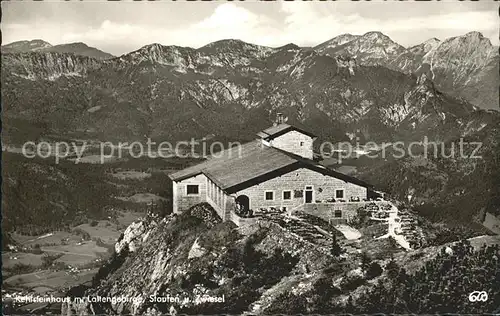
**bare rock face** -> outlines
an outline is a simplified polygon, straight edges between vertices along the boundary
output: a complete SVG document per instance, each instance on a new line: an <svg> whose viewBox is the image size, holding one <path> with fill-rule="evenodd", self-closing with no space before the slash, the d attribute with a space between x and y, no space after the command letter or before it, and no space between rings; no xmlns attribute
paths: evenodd
<svg viewBox="0 0 500 316"><path fill-rule="evenodd" d="M191 248L188 255L188 259L190 259L197 258L202 256L206 253L206 249L205 249L199 245L198 240L199 239L196 239Z"/></svg>
<svg viewBox="0 0 500 316"><path fill-rule="evenodd" d="M314 48L317 52L324 54L329 54L330 50L334 50L338 47L342 45L346 44L360 37L359 35L346 34L342 34L342 35L337 36L319 45Z"/></svg>
<svg viewBox="0 0 500 316"><path fill-rule="evenodd" d="M35 53L29 52L18 54L6 54L2 56L2 66L9 68L11 75L33 81L44 80L54 81L61 77L85 77L89 71L99 68L100 64L97 60L87 57L49 52L41 52Z"/></svg>
<svg viewBox="0 0 500 316"><path fill-rule="evenodd" d="M393 41L388 37L379 32L370 32L360 36L347 34L341 35L314 48L316 52L331 56L347 55L355 58L360 65L380 65L410 74L420 74L425 68L430 71L430 79L434 81L437 89L455 96L462 97L481 108L492 109L499 109L498 99L499 63L498 48L492 46L491 42L479 32L471 32L464 35L443 40L432 38L418 45L413 46L406 49Z"/></svg>
<svg viewBox="0 0 500 316"><path fill-rule="evenodd" d="M498 50L493 47L490 41L478 32L471 32L466 35L452 38L445 40L434 49L425 55L422 62L430 65L431 72L433 76L431 79L435 81L438 89L463 97L479 107L498 109L498 90L499 72L498 67L499 59Z"/></svg>
<svg viewBox="0 0 500 316"><path fill-rule="evenodd" d="M430 79L435 82L436 88L452 95L462 97L481 108L498 109L498 84L499 76L498 65L499 61L498 48L494 47L488 39L478 32L471 32L464 35L447 39L442 42L436 39L431 39L419 45L410 48L404 53L399 56L387 66L406 72L419 74L426 71Z"/></svg>
<svg viewBox="0 0 500 316"><path fill-rule="evenodd" d="M321 44L314 49L320 53L330 55L348 55L354 57L360 64L367 65L385 65L405 51L404 47L392 41L389 37L379 32L369 32L361 36L355 36L348 34L341 35L325 43Z"/></svg>
<svg viewBox="0 0 500 316"><path fill-rule="evenodd" d="M144 222L140 221L141 222L135 222L129 225L118 242L115 245L115 252L119 254L125 247L129 252L134 252L138 246L142 243L143 235L146 229Z"/></svg>
<svg viewBox="0 0 500 316"><path fill-rule="evenodd" d="M242 235L232 222L221 223L213 209L203 203L193 207L186 213L161 219L148 219L130 225L116 246L117 253L99 272L97 277L93 280L93 286L85 291L85 297L126 297L131 300L106 303L84 301L65 303L62 309L64 315L112 314L157 315L169 313L174 309L181 314L206 313L213 309L226 313L240 313L250 308L250 303L258 300L262 294L260 288L265 287L270 288L276 285L279 291L284 291L280 281L289 277L300 279L325 268L331 259L325 247L312 247L311 243L289 230L270 222L255 223L249 234ZM225 304L201 304L195 299L205 295L216 297L225 296ZM164 301L165 297L178 297L181 301L174 302ZM239 303L238 298L243 295L249 303ZM268 304L273 302L267 297ZM140 242L147 236L146 241Z"/></svg>
<svg viewBox="0 0 500 316"><path fill-rule="evenodd" d="M339 68L346 68L349 70L349 74L351 75L355 75L355 69L357 68L357 64L356 59L347 57L348 56L335 56L335 59Z"/></svg>

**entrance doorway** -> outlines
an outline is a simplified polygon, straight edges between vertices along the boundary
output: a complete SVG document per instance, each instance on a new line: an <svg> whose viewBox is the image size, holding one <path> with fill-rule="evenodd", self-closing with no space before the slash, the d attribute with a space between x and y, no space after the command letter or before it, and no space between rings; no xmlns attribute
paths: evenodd
<svg viewBox="0 0 500 316"><path fill-rule="evenodd" d="M241 195L237 197L235 201L240 212L244 214L247 213L250 208L250 206L249 197L245 195Z"/></svg>
<svg viewBox="0 0 500 316"><path fill-rule="evenodd" d="M313 203L314 195L313 187L311 186L306 186L305 189L305 203Z"/></svg>

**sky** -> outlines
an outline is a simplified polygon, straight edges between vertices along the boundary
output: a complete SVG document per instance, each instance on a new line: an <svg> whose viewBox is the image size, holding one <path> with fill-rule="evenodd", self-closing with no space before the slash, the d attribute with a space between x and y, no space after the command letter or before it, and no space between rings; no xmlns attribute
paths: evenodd
<svg viewBox="0 0 500 316"><path fill-rule="evenodd" d="M82 42L118 56L136 50L145 45L156 43L197 48L217 40L233 38L256 44L274 47L292 43L302 46L315 46L336 36L347 33L360 35L370 31L380 31L405 47L416 45L433 37L443 40L450 37L463 35L471 31L479 31L495 45L499 44L498 2L491 1L471 2L448 1L416 2L385 1L357 2L346 1L326 2L181 2L164 1L160 2L133 2L129 1L109 2L87 0L78 2L38 1L16 1L2 2L2 44L20 40L42 39L54 45L75 42Z"/></svg>

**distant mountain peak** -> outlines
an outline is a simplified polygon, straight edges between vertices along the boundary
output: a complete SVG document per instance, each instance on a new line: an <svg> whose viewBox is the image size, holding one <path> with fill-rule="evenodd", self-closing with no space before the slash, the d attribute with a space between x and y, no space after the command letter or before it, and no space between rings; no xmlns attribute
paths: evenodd
<svg viewBox="0 0 500 316"><path fill-rule="evenodd" d="M359 35L354 35L347 33L346 34L342 34L335 37L316 46L315 50L321 51L320 52L326 49L331 48L345 44L354 40L360 37Z"/></svg>
<svg viewBox="0 0 500 316"><path fill-rule="evenodd" d="M223 40L218 40L205 45L205 46L202 47L210 47L222 45L227 45L231 46L236 45L253 45L238 39L221 39Z"/></svg>
<svg viewBox="0 0 500 316"><path fill-rule="evenodd" d="M282 50L299 50L302 48L297 45L293 43L289 43L289 44L284 45L277 48L277 49Z"/></svg>
<svg viewBox="0 0 500 316"><path fill-rule="evenodd" d="M89 47L88 45L82 42L74 42L72 43L62 44L67 46L69 47L73 46L74 47Z"/></svg>
<svg viewBox="0 0 500 316"><path fill-rule="evenodd" d="M369 37L374 36L378 36L389 37L387 36L381 32L379 31L369 31L371 32L367 32L361 36Z"/></svg>
<svg viewBox="0 0 500 316"><path fill-rule="evenodd" d="M468 45L478 45L485 46L490 48L494 47L493 46L490 40L486 37L484 37L482 33L477 31L472 31L461 36L453 37L446 40L445 42L453 42L460 41L460 43L465 43Z"/></svg>
<svg viewBox="0 0 500 316"><path fill-rule="evenodd" d="M96 48L88 46L88 45L82 42L77 42L64 44L54 45L40 39L35 39L33 40L26 40L10 43L6 45L2 46L2 51L9 53L38 52L47 52L66 53L90 57L98 59L109 59L115 57L108 53L102 51Z"/></svg>
<svg viewBox="0 0 500 316"><path fill-rule="evenodd" d="M40 39L36 39L32 40L23 40L10 43L2 46L2 50L9 52L22 52L35 51L52 47L53 46L49 43Z"/></svg>
<svg viewBox="0 0 500 316"><path fill-rule="evenodd" d="M398 45L401 46L395 42L388 36L378 31L371 31L373 32L368 32L364 34L360 37L360 39L375 40L380 40L390 42Z"/></svg>
<svg viewBox="0 0 500 316"><path fill-rule="evenodd" d="M477 31L472 31L467 33L466 34L462 36L465 37L476 37L482 39L480 38L484 38L483 34L481 32Z"/></svg>
<svg viewBox="0 0 500 316"><path fill-rule="evenodd" d="M109 59L115 57L111 54L105 52L93 47L89 46L82 42L73 42L75 43L61 44L57 45L44 49L44 51L48 51L62 53L68 53L77 55L90 57L92 58L104 60L105 59Z"/></svg>
<svg viewBox="0 0 500 316"><path fill-rule="evenodd" d="M199 48L198 51L209 51L213 50L221 52L230 51L269 51L273 50L273 48L265 46L248 43L242 40L236 39L224 39L215 41L204 46Z"/></svg>
<svg viewBox="0 0 500 316"><path fill-rule="evenodd" d="M442 42L438 39L438 38L432 37L434 38L431 38L423 42L423 44L433 44Z"/></svg>
<svg viewBox="0 0 500 316"><path fill-rule="evenodd" d="M136 51L134 52L143 51L160 51L167 47L161 44L157 43L153 43L144 46L140 48Z"/></svg>

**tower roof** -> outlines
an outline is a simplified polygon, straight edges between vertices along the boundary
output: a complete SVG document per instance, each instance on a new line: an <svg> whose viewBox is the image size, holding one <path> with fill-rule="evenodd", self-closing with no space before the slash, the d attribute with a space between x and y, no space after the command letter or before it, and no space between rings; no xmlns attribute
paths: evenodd
<svg viewBox="0 0 500 316"><path fill-rule="evenodd" d="M288 124L283 123L268 128L256 134L261 138L267 140L275 138L286 133L290 131L297 131L313 138L314 138L318 137L312 133Z"/></svg>

